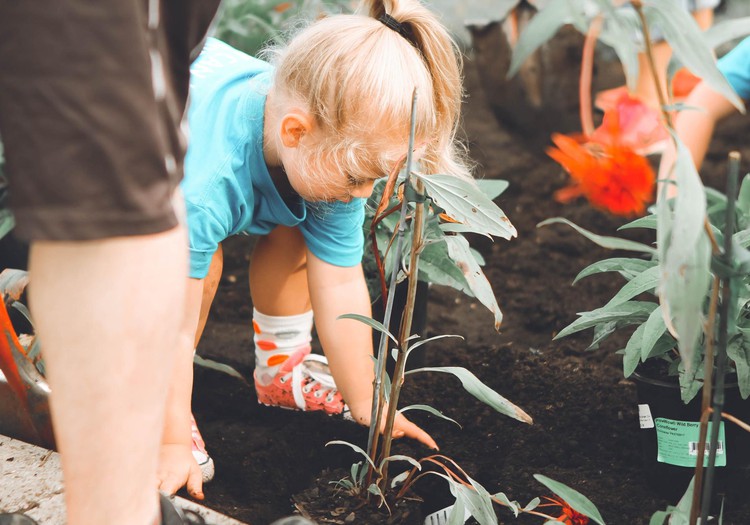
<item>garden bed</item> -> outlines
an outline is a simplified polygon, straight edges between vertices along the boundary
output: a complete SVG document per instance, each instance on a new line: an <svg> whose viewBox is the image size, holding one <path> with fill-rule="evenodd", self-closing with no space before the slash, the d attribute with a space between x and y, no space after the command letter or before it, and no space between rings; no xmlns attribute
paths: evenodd
<svg viewBox="0 0 750 525"><path fill-rule="evenodd" d="M447 288L431 288L426 335L461 334L465 340L446 339L421 348L427 365L465 367L535 418L531 427L498 414L466 394L454 378L430 373L408 378L402 402L431 404L462 424L463 428L414 411L409 415L431 433L442 449L493 494L500 491L523 503L547 492L532 476L539 472L581 491L598 506L608 524L645 525L653 512L676 502L658 498L641 468L635 386L622 377L621 358L614 352L625 344L622 337L613 337L598 350L586 351L591 333L551 341L555 334L574 319L576 313L602 306L623 283L609 273L591 277L571 287L574 276L589 263L602 258L605 252L563 225L536 228L537 222L560 215L596 232L611 235L624 220L614 219L579 202L563 206L552 200L552 193L566 183L560 168L542 152L527 148L524 142L498 126L479 88L471 62L467 66L469 98L464 119L473 157L479 164L478 176L508 180L511 186L497 201L519 231L518 238L509 242L472 239L487 261L485 272L492 283L505 317L500 335L494 331L492 315L479 304ZM264 525L293 511L292 496L314 486L324 468L347 468L356 458L346 447L324 447L330 440L346 440L365 447L367 429L318 414L304 414L258 406L254 390L240 381L214 371L197 368L194 393L194 411L216 465L217 477L206 489L206 505L254 525ZM225 246L225 270L207 329L198 351L203 356L232 365L248 378L252 375L251 306L247 291L248 238L233 238ZM706 163L707 185L723 187L726 152L741 145L750 132L750 119L738 117L721 124ZM750 501L728 500L724 524L750 524ZM428 453L412 443L400 441L395 452L419 457ZM499 509L501 523L541 523L541 518L515 518ZM331 523L344 522L345 515L330 515ZM750 148L744 148L743 156L750 159ZM611 86L620 79L604 79Z"/></svg>

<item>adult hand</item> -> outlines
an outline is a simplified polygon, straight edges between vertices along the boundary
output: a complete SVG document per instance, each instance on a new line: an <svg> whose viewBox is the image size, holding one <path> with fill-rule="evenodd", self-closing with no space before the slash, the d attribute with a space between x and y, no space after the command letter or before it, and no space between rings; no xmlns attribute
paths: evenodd
<svg viewBox="0 0 750 525"><path fill-rule="evenodd" d="M159 485L158 489L163 492L172 495L185 485L190 496L199 500L204 500L204 495L202 489L202 472L192 453L191 447L180 444L161 444L158 474Z"/></svg>

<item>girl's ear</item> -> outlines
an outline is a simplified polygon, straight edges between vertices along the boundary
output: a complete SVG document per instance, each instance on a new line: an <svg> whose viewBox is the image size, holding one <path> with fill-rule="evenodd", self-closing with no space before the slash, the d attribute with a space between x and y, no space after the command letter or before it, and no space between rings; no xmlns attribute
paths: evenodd
<svg viewBox="0 0 750 525"><path fill-rule="evenodd" d="M297 147L304 136L312 131L313 127L313 120L308 113L297 109L293 109L286 113L281 120L280 129L280 133L282 144L286 147L293 148Z"/></svg>

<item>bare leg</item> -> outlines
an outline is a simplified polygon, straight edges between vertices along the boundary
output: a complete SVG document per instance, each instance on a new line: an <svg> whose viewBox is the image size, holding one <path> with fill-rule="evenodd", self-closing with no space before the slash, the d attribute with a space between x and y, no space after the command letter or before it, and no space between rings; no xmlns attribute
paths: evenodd
<svg viewBox="0 0 750 525"><path fill-rule="evenodd" d="M177 333L182 320L187 268L186 237L182 227L157 235L119 238L87 242L37 242L32 245L30 265L31 280L30 303L43 347L52 394L51 401L55 434L62 460L69 525L146 525L158 520L157 465L161 433L153 430L162 428L168 387L175 355Z"/></svg>
<svg viewBox="0 0 750 525"><path fill-rule="evenodd" d="M263 314L273 316L288 316L300 314L309 311L311 307L307 280L306 251L304 240L298 229L279 226L268 235L260 238L253 250L249 275L251 295L254 307Z"/></svg>

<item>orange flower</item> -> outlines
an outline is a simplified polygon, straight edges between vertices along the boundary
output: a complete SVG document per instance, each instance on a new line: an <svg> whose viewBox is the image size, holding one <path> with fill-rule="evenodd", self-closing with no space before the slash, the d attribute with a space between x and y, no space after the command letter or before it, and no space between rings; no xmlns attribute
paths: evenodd
<svg viewBox="0 0 750 525"><path fill-rule="evenodd" d="M663 126L643 104L625 95L617 107L606 112L602 124L586 141L559 134L553 134L552 140L556 147L547 148L547 153L571 175L572 184L555 193L556 200L564 203L583 195L595 206L617 215L629 216L643 214L647 203L651 200L655 178L655 174L648 160L636 152L636 148L645 148L661 137L655 130L663 130Z"/></svg>
<svg viewBox="0 0 750 525"><path fill-rule="evenodd" d="M555 519L567 525L588 525L589 521L588 517L572 509L569 504L561 499L544 497L544 498L552 503L540 504L539 507L560 507L563 513Z"/></svg>

